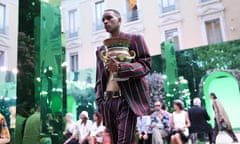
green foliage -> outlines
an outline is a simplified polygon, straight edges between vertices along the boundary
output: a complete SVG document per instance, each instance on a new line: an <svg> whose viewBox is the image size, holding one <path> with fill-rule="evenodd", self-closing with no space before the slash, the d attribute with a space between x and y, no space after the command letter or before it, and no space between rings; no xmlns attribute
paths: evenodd
<svg viewBox="0 0 240 144"><path fill-rule="evenodd" d="M162 75L159 73L155 72L151 74L148 74L146 77L146 79L150 93L151 101L154 102L155 100L159 100L163 101L164 99L164 86L163 82L164 82Z"/></svg>
<svg viewBox="0 0 240 144"><path fill-rule="evenodd" d="M19 3L19 30L20 32L24 32L28 35L33 36L34 34L34 19L35 17L40 15L40 1L38 0L20 0Z"/></svg>
<svg viewBox="0 0 240 144"><path fill-rule="evenodd" d="M17 79L17 93L18 99L16 100L20 103L22 103L24 101L29 101L33 102L34 100L34 58L35 54L34 39L30 36L22 32L20 32L18 36L18 71L19 71Z"/></svg>
<svg viewBox="0 0 240 144"><path fill-rule="evenodd" d="M240 40L235 40L237 41L233 41L222 43L220 43L215 45L211 45L194 49L196 56L196 61L198 65L201 70L216 69L232 69L239 68L240 64L239 62L240 52Z"/></svg>
<svg viewBox="0 0 240 144"><path fill-rule="evenodd" d="M240 58L240 40L234 40L236 41L232 41L205 46L199 47L192 49L177 52L177 59L178 73L188 80L191 96L191 98L199 96L199 86L201 78L205 75L207 71L214 69L224 70L233 69L239 69L240 65L239 56Z"/></svg>

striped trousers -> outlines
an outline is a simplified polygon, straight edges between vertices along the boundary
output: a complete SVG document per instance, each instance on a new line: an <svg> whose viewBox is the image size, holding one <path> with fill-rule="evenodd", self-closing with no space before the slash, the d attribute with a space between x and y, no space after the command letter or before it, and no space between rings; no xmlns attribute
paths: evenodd
<svg viewBox="0 0 240 144"><path fill-rule="evenodd" d="M136 126L137 117L131 109L124 97L122 95L122 97L114 99L110 97L109 97L105 99L104 108L104 116L105 124L108 129L110 132L111 136L112 144L135 144L135 140Z"/></svg>

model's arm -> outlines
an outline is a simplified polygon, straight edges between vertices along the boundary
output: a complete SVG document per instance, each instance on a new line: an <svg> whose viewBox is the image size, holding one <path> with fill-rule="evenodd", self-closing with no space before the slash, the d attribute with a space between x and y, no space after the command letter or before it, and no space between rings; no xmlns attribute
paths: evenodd
<svg viewBox="0 0 240 144"><path fill-rule="evenodd" d="M103 63L100 59L99 56L100 48L98 48L98 50L96 52L96 57L97 61L96 68L96 82L95 89L96 97L96 101L98 108L99 112L102 113L103 107L102 102L103 104L104 99L104 95L102 82L102 77L100 76L100 72L103 67L104 69L104 65Z"/></svg>
<svg viewBox="0 0 240 144"><path fill-rule="evenodd" d="M134 49L136 53L136 57L134 62L132 63L120 63L119 65L118 74L119 78L136 78L144 76L150 72L151 68L151 58L148 49L144 40L142 36L138 35L134 35L133 38L135 42L134 44L133 42L133 47L137 48L135 49Z"/></svg>

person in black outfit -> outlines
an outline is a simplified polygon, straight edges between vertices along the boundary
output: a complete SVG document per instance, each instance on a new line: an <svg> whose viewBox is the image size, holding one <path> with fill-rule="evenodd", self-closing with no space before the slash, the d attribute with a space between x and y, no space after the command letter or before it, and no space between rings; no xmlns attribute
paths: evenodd
<svg viewBox="0 0 240 144"><path fill-rule="evenodd" d="M212 127L206 122L211 119L210 118L205 108L201 107L201 100L199 98L195 98L193 101L193 105L188 111L191 124L191 125L189 129L190 133L196 133L201 135L208 134L209 139L209 143L212 144L212 135L213 137Z"/></svg>

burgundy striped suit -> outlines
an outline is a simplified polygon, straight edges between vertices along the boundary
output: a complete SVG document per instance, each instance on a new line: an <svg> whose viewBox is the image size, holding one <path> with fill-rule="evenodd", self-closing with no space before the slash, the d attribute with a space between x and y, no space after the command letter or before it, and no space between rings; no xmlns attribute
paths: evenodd
<svg viewBox="0 0 240 144"><path fill-rule="evenodd" d="M122 33L120 33L120 37L127 38L131 40L131 44L130 48L136 52L136 57L133 63L121 63L118 72L120 78L130 78L126 81L119 81L118 84L122 94L122 98L114 99L104 99L104 92L105 92L109 76L109 72L105 70L104 64L99 58L99 52L102 47L98 47L96 54L97 54L97 70L96 85L95 89L96 93L96 99L99 111L103 114L105 124L110 130L112 135L112 139L114 144L131 144L135 143L134 139L136 124L136 117L139 115L145 115L150 113L150 109L149 105L150 99L149 93L144 76L150 72L151 68L151 58L144 40L142 36Z"/></svg>

